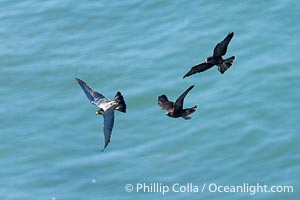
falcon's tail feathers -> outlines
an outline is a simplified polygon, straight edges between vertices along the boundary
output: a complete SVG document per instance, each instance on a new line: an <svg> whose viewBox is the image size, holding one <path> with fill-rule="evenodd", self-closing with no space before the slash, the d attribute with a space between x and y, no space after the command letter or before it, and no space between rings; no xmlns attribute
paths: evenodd
<svg viewBox="0 0 300 200"><path fill-rule="evenodd" d="M198 107L198 104L196 105L191 108L184 109L185 111L185 112L182 117L186 120L188 120L192 118L188 115L190 115L196 111Z"/></svg>
<svg viewBox="0 0 300 200"><path fill-rule="evenodd" d="M118 109L118 111L126 113L126 104L124 98L120 92L118 91L115 96L114 99L114 101L118 104L116 108L117 111Z"/></svg>
<svg viewBox="0 0 300 200"><path fill-rule="evenodd" d="M222 74L226 73L224 72L226 71L232 66L233 62L234 61L236 57L234 56L231 57L223 60L225 61L220 65L222 66L218 66L219 72Z"/></svg>

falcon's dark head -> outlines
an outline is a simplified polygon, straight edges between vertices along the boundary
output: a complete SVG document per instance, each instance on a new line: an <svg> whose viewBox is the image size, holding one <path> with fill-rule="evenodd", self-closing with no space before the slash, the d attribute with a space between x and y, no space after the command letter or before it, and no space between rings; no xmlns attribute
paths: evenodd
<svg viewBox="0 0 300 200"><path fill-rule="evenodd" d="M104 111L101 107L97 112L96 110L96 115L100 115L103 114Z"/></svg>
<svg viewBox="0 0 300 200"><path fill-rule="evenodd" d="M212 63L213 61L213 57L211 56L205 59L206 64L207 63Z"/></svg>

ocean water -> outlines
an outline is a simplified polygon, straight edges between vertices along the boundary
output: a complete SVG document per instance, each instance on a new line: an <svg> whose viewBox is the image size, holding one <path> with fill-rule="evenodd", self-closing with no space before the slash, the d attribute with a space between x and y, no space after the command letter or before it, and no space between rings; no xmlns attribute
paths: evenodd
<svg viewBox="0 0 300 200"><path fill-rule="evenodd" d="M299 199L300 178L299 131L300 112L299 105L300 100L299 35L299 2L290 0L255 1L189 1L185 0L173 1L154 0L150 1L133 0L115 1L73 1L69 0L33 1L2 0L0 4L0 91L1 97L0 118L1 136L0 155L0 198L5 200L34 199L59 200L72 199L106 200L123 199L219 199L292 200ZM111 142L105 152L101 153L104 141L102 129L102 116L95 116L96 107L90 105L73 77L81 78L93 88L112 99L118 89L124 96L128 107L127 114L115 112L116 120ZM222 76L216 67L182 80L183 75L194 65L210 55L215 45L231 31L236 33L228 48L227 56L237 55L234 65ZM165 93L173 101L188 87L194 84L195 88L186 96L185 107L200 105L190 120L168 118L157 106L157 96ZM272 186L293 186L293 192L277 193L258 192L252 195L248 192L213 192L213 185L225 186L252 185L258 184ZM137 190L137 185L145 183L149 188L156 184L170 188L169 192ZM189 184L199 188L198 192L182 192L170 191L175 183L184 187ZM132 184L133 192L125 192L125 184Z"/></svg>

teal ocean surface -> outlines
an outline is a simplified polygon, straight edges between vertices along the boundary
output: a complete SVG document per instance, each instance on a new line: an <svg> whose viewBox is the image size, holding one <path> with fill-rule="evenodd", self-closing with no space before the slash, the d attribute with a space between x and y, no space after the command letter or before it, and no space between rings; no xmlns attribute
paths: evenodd
<svg viewBox="0 0 300 200"><path fill-rule="evenodd" d="M2 0L0 4L0 91L1 97L0 118L1 124L0 167L0 198L6 200L75 200L176 199L215 200L219 199L242 200L246 199L265 200L300 200L300 148L299 144L300 118L299 17L300 2L290 0L254 1L189 1L135 0L113 1L73 1L69 0L33 1ZM96 116L97 107L90 105L74 78L80 78L88 83L91 87L112 99L118 90L124 95L128 109L126 113L115 112L115 124L111 141L106 151L100 152L104 144L102 116ZM213 47L231 31L235 33L225 57L237 55L233 66L222 76L216 67L182 80L183 75L195 64L201 62L212 53ZM186 108L199 103L199 109L192 116L191 120L169 118L157 105L157 96L165 94L174 101L187 87L195 85L185 100ZM252 194L248 191L214 192L214 186L240 186L244 185L293 186L293 192L259 192ZM171 189L177 182L183 191L189 183L200 191L175 192ZM155 185L169 187L170 191L164 194L154 189ZM138 190L137 187L145 183L147 187Z"/></svg>

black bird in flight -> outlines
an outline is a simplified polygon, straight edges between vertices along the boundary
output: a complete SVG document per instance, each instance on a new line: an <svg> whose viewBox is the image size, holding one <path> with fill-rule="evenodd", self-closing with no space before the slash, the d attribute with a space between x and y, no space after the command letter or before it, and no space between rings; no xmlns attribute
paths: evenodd
<svg viewBox="0 0 300 200"><path fill-rule="evenodd" d="M205 62L203 62L192 67L189 72L185 74L183 78L185 78L196 73L199 73L207 70L216 65L218 66L218 69L221 74L224 74L226 70L227 70L232 66L234 59L235 61L235 56L230 57L230 58L225 59L221 58L226 54L228 45L232 38L233 38L234 34L235 33L231 32L225 38L225 39L216 45L213 52L213 56L211 56L205 59Z"/></svg>
<svg viewBox="0 0 300 200"><path fill-rule="evenodd" d="M183 109L184 98L188 93L194 86L195 85L192 85L183 93L181 95L175 102L169 101L166 95L162 95L158 97L158 104L160 108L166 110L166 115L170 117L177 118L181 117L187 120L191 118L189 115L190 115L194 112L195 112L198 106L199 105L196 105L191 108L189 108Z"/></svg>
<svg viewBox="0 0 300 200"><path fill-rule="evenodd" d="M74 79L78 82L78 83L82 89L88 99L90 103L95 105L100 108L99 109L96 113L96 115L102 115L104 119L103 128L104 135L105 139L105 143L104 147L102 151L103 152L110 142L112 131L114 124L114 110L117 110L121 112L126 113L126 106L125 101L121 93L118 91L112 101L107 98L103 95L95 91L91 88L83 81L77 78Z"/></svg>

